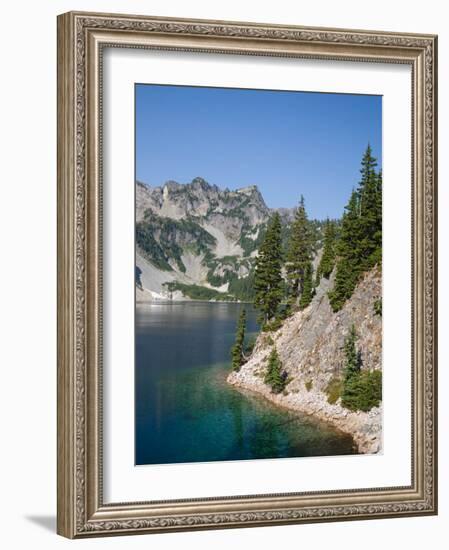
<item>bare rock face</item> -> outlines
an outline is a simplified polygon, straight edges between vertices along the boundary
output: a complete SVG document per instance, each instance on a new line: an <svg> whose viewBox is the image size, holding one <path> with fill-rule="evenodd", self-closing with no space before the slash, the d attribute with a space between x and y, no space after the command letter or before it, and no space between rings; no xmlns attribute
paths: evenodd
<svg viewBox="0 0 449 550"><path fill-rule="evenodd" d="M152 187L140 182L136 182L136 225L146 233L137 243L138 251L137 266L142 272L151 270L157 275L154 281L174 282L211 288L225 294L230 274L242 280L253 270L260 238L271 213L256 185L246 187L232 191L212 185L199 176L186 185L171 180L159 187ZM147 292L142 294L142 300L169 296L158 284L148 277L142 280L143 289ZM190 262L183 261L190 255L194 255ZM195 269L188 269L193 262Z"/></svg>
<svg viewBox="0 0 449 550"><path fill-rule="evenodd" d="M329 280L323 279L311 304L304 310L296 313L285 321L282 327L275 333L263 333L259 336L251 358L239 371L231 373L228 378L228 383L258 392L279 405L313 415L352 435L360 453L375 453L381 451L382 421L381 407L376 407L367 412L352 412L341 406L339 398L333 405L327 401L331 382L342 378L344 366L344 342L353 323L358 336L357 347L361 353L362 369L381 369L382 333L381 317L375 313L374 304L381 296L381 275L376 268L367 273L341 311L333 313L326 293L333 284L333 277ZM283 394L273 394L268 386L263 382L268 356L274 344L290 381Z"/></svg>
<svg viewBox="0 0 449 550"><path fill-rule="evenodd" d="M191 183L181 184L174 181L168 181L161 187L152 187L137 181L136 188L137 222L143 219L144 213L148 208L155 214L173 219L179 219L191 217L200 218L205 218L212 222L217 219L223 223L222 218L228 219L235 224L233 228L230 224L230 237L235 231L235 225L239 220L245 222L252 227L266 222L270 212L263 199L258 189L255 185L232 191L228 189L221 190L218 186L210 184L202 178L198 177L193 179ZM217 222L211 224L216 226ZM241 225L237 224L241 230ZM221 228L226 230L226 226Z"/></svg>

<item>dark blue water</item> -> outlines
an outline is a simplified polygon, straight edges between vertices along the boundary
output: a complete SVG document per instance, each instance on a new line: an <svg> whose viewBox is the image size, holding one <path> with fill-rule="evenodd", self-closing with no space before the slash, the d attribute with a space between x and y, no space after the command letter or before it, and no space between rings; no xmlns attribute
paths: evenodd
<svg viewBox="0 0 449 550"><path fill-rule="evenodd" d="M306 416L278 408L263 398L237 389L226 383L226 377L230 370L229 350L234 341L236 324L241 304L187 302L183 303L138 304L136 314L136 464L155 464L189 462L350 454L354 452L352 438ZM257 332L256 315L250 306L246 306L249 334Z"/></svg>

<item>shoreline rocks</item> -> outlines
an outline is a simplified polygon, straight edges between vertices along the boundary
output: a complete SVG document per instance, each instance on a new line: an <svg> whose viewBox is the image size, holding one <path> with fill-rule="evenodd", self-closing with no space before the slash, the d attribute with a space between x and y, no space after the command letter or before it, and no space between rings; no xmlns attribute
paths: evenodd
<svg viewBox="0 0 449 550"><path fill-rule="evenodd" d="M287 318L279 330L259 334L251 357L238 371L230 373L227 379L229 384L258 393L279 406L313 416L352 436L359 452L365 454L379 453L382 449L382 404L366 412L361 411L353 412L341 406L339 396L334 403L328 403L328 395L333 382L342 380L345 366L344 343L352 324L356 327L357 339L356 345L360 354L363 370L380 370L382 353L382 319L375 311L374 305L381 295L381 274L376 267L364 276L351 297L340 311L333 313L326 293L333 285L333 276L328 280L323 278L309 307ZM274 345L289 381L284 391L279 394L272 393L271 388L264 383L264 378L268 357Z"/></svg>
<svg viewBox="0 0 449 550"><path fill-rule="evenodd" d="M334 404L328 404L326 395L319 392L305 390L301 392L284 394L274 394L261 378L233 372L227 377L227 382L232 385L261 395L278 406L306 414L325 422L352 436L360 454L373 454L381 452L382 448L382 406L373 408L368 412L359 411L355 412L350 411L341 406L338 401Z"/></svg>

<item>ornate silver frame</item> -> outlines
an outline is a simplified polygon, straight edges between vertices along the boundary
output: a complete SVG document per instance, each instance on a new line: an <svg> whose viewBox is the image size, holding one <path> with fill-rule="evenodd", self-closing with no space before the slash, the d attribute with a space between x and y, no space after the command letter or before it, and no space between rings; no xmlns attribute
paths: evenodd
<svg viewBox="0 0 449 550"><path fill-rule="evenodd" d="M432 35L409 34L267 25L261 24L70 12L58 17L58 525L58 533L71 538L106 535L344 520L437 514L436 370L437 366L437 286L436 178L437 37ZM101 305L102 295L101 238L101 57L104 46L162 49L282 57L300 57L409 64L412 68L413 248L413 310L412 465L413 477L411 486L404 487L264 495L153 502L141 503L104 504L102 494L102 395Z"/></svg>

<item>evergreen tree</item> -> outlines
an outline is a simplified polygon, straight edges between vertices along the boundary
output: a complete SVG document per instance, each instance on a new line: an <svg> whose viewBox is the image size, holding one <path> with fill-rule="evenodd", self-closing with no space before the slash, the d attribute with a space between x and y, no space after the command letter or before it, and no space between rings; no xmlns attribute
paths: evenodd
<svg viewBox="0 0 449 550"><path fill-rule="evenodd" d="M303 291L304 281L307 268L312 258L312 246L309 225L305 208L304 197L301 195L300 203L295 213L295 217L291 229L291 233L288 247L286 268L288 282L289 280L290 293L292 301L296 301Z"/></svg>
<svg viewBox="0 0 449 550"><path fill-rule="evenodd" d="M342 220L340 238L336 249L336 253L338 257L335 283L333 290L329 294L330 303L334 311L338 311L352 294L359 280L362 273L375 265L380 265L382 256L382 174L375 171L376 161L372 156L369 144L362 160L361 177L358 189L353 191Z"/></svg>
<svg viewBox="0 0 449 550"><path fill-rule="evenodd" d="M278 393L282 392L286 385L285 375L282 372L282 365L279 356L275 347L274 346L269 356L267 370L264 380L265 383L271 387L273 393Z"/></svg>
<svg viewBox="0 0 449 550"><path fill-rule="evenodd" d="M282 266L281 222L279 214L276 212L270 220L267 229L264 240L260 248L256 261L254 283L255 296L254 303L255 307L260 310L261 314L259 320L265 324L277 314L279 305L283 296Z"/></svg>
<svg viewBox="0 0 449 550"><path fill-rule="evenodd" d="M374 406L378 406L382 398L382 374L380 370L369 371L361 369L361 357L356 347L357 335L353 324L344 345L346 363L344 372L343 389L341 399L342 405L350 410L357 411L357 410L368 411Z"/></svg>
<svg viewBox="0 0 449 550"><path fill-rule="evenodd" d="M231 350L232 368L235 371L239 371L241 366L244 362L244 357L243 352L246 327L246 310L243 308L240 313L238 322L237 327L235 343Z"/></svg>
<svg viewBox="0 0 449 550"><path fill-rule="evenodd" d="M344 304L347 299L351 296L359 277L361 269L358 246L360 238L360 218L358 213L359 207L358 193L353 191L348 204L345 209L342 220L340 238L337 247L338 260L335 281L333 289L329 293L329 297L330 303L334 311L338 311Z"/></svg>
<svg viewBox="0 0 449 550"><path fill-rule="evenodd" d="M376 160L371 153L371 148L369 144L363 158L361 172L362 175L359 188L360 204L360 225L361 239L359 245L359 253L362 260L362 269L368 269L381 260L382 234L382 177L381 173L377 174L375 168L377 164Z"/></svg>
<svg viewBox="0 0 449 550"><path fill-rule="evenodd" d="M312 299L314 294L313 275L313 269L312 264L313 263L309 262L306 267L304 275L303 288L300 299L299 304L300 309L305 309L310 303Z"/></svg>
<svg viewBox="0 0 449 550"><path fill-rule="evenodd" d="M348 380L360 372L361 365L360 356L358 352L356 347L357 335L354 323L351 327L348 337L345 340L344 349L346 362L345 367L344 376L346 381Z"/></svg>
<svg viewBox="0 0 449 550"><path fill-rule="evenodd" d="M316 274L316 284L319 284L322 277L329 279L335 264L336 232L335 223L328 218L325 223L323 245L323 253Z"/></svg>
<svg viewBox="0 0 449 550"><path fill-rule="evenodd" d="M344 347L345 357L345 363L342 398L342 405L347 408L354 410L356 409L357 395L358 394L357 387L358 376L360 372L361 366L360 356L356 348L356 344L357 336L354 325L352 325L350 332L345 341Z"/></svg>
<svg viewBox="0 0 449 550"><path fill-rule="evenodd" d="M371 265L376 265L382 266L382 186L383 181L382 171L380 170L376 177L376 183L375 200L372 207L375 214L375 219L373 225L373 236L374 246L371 254L370 261Z"/></svg>

